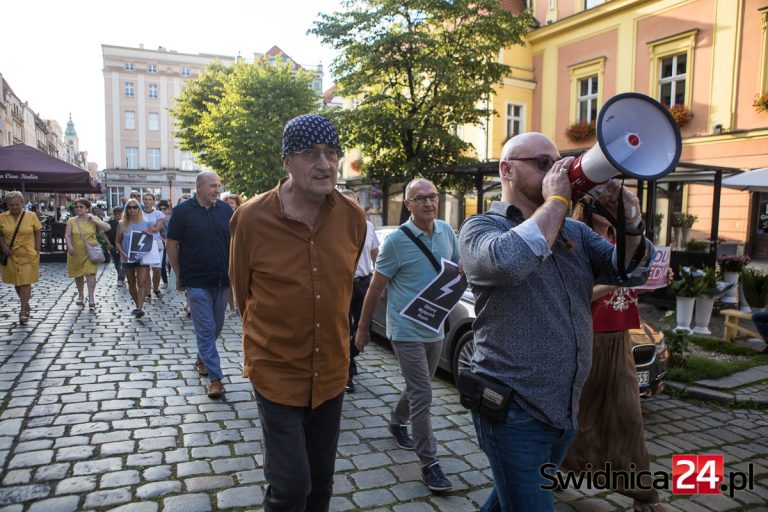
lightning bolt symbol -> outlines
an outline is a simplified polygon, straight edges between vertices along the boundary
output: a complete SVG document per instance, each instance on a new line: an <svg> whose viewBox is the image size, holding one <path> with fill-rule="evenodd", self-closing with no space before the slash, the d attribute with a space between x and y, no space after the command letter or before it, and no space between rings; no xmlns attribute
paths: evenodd
<svg viewBox="0 0 768 512"><path fill-rule="evenodd" d="M453 292L452 286L459 283L461 279L461 274L458 274L453 280L449 282L445 285L440 288L444 293L435 299L438 300L443 297Z"/></svg>

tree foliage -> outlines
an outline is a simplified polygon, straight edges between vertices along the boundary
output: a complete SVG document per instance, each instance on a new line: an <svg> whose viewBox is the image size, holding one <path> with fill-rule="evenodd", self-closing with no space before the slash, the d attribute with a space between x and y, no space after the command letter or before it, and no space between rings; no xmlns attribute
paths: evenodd
<svg viewBox="0 0 768 512"><path fill-rule="evenodd" d="M181 141L181 147L194 153L199 161L218 173L226 188L249 196L273 188L282 174L281 140L284 124L295 116L316 111L318 107L317 97L310 87L314 74L296 67L292 62L281 59L271 62L265 57L251 64L241 61L230 67L214 64L208 66L198 81L191 82L178 100L172 112L177 120L177 135Z"/></svg>
<svg viewBox="0 0 768 512"><path fill-rule="evenodd" d="M499 0L345 0L339 13L321 15L311 32L319 36L324 43L340 51L340 56L331 64L341 95L355 100L354 108L338 112L338 126L347 147L360 147L367 160L363 171L385 182L402 182L436 167L466 163L472 160L466 156L473 146L457 137L456 126L478 123L492 113L485 101L509 71L509 67L499 62L500 49L519 43L532 21L528 11L517 17L499 6ZM444 184L452 180L437 179Z"/></svg>

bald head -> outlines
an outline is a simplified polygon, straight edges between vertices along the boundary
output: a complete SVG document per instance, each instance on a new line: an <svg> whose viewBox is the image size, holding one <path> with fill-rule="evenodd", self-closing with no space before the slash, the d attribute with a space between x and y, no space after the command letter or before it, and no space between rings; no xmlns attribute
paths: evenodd
<svg viewBox="0 0 768 512"><path fill-rule="evenodd" d="M511 157L520 157L535 156L535 152L541 148L553 149L557 152L556 146L553 141L543 134L536 132L527 132L510 138L504 145L501 152L500 159L505 160Z"/></svg>
<svg viewBox="0 0 768 512"><path fill-rule="evenodd" d="M406 185L405 190L405 198L407 199L411 198L413 194L412 192L414 188L420 187L425 185L429 187L430 186L436 190L434 183L427 179L423 178L417 178L412 180Z"/></svg>
<svg viewBox="0 0 768 512"><path fill-rule="evenodd" d="M199 173L196 179L196 196L198 200L203 206L208 207L216 203L221 192L221 181L219 177L215 172L209 171L205 171L200 173Z"/></svg>

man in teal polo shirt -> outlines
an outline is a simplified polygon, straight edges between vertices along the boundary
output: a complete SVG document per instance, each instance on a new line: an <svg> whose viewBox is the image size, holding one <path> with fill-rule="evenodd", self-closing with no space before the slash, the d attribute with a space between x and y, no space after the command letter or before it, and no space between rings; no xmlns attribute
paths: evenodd
<svg viewBox="0 0 768 512"><path fill-rule="evenodd" d="M406 386L392 412L388 427L400 448L416 451L422 467L422 480L432 491L447 491L453 487L442 471L437 457L437 444L432 429L430 410L432 399L431 379L437 367L442 348L444 332L437 333L399 314L401 310L435 278L437 271L422 250L400 229L387 236L380 249L371 283L365 298L356 336L356 346L361 352L370 340L369 330L371 318L383 290L387 288L387 333L397 357ZM419 239L439 262L443 258L459 263L457 238L451 226L443 221L437 220L439 195L433 183L425 179L414 179L405 188L405 205L412 215L403 226ZM409 437L406 425L410 419L412 426L413 440Z"/></svg>

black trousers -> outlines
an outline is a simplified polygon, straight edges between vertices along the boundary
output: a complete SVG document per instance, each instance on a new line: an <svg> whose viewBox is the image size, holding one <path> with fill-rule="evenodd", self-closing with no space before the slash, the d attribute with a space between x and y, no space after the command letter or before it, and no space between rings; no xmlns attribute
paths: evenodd
<svg viewBox="0 0 768 512"><path fill-rule="evenodd" d="M264 469L267 488L264 497L264 512L327 512L332 494L336 454L344 392L316 408L288 406L269 401L255 391L264 438Z"/></svg>
<svg viewBox="0 0 768 512"><path fill-rule="evenodd" d="M350 303L349 316L350 350L349 378L357 374L357 369L355 359L359 352L355 346L355 338L358 325L365 296L370 285L371 279L371 275L357 279L353 283L352 297Z"/></svg>

